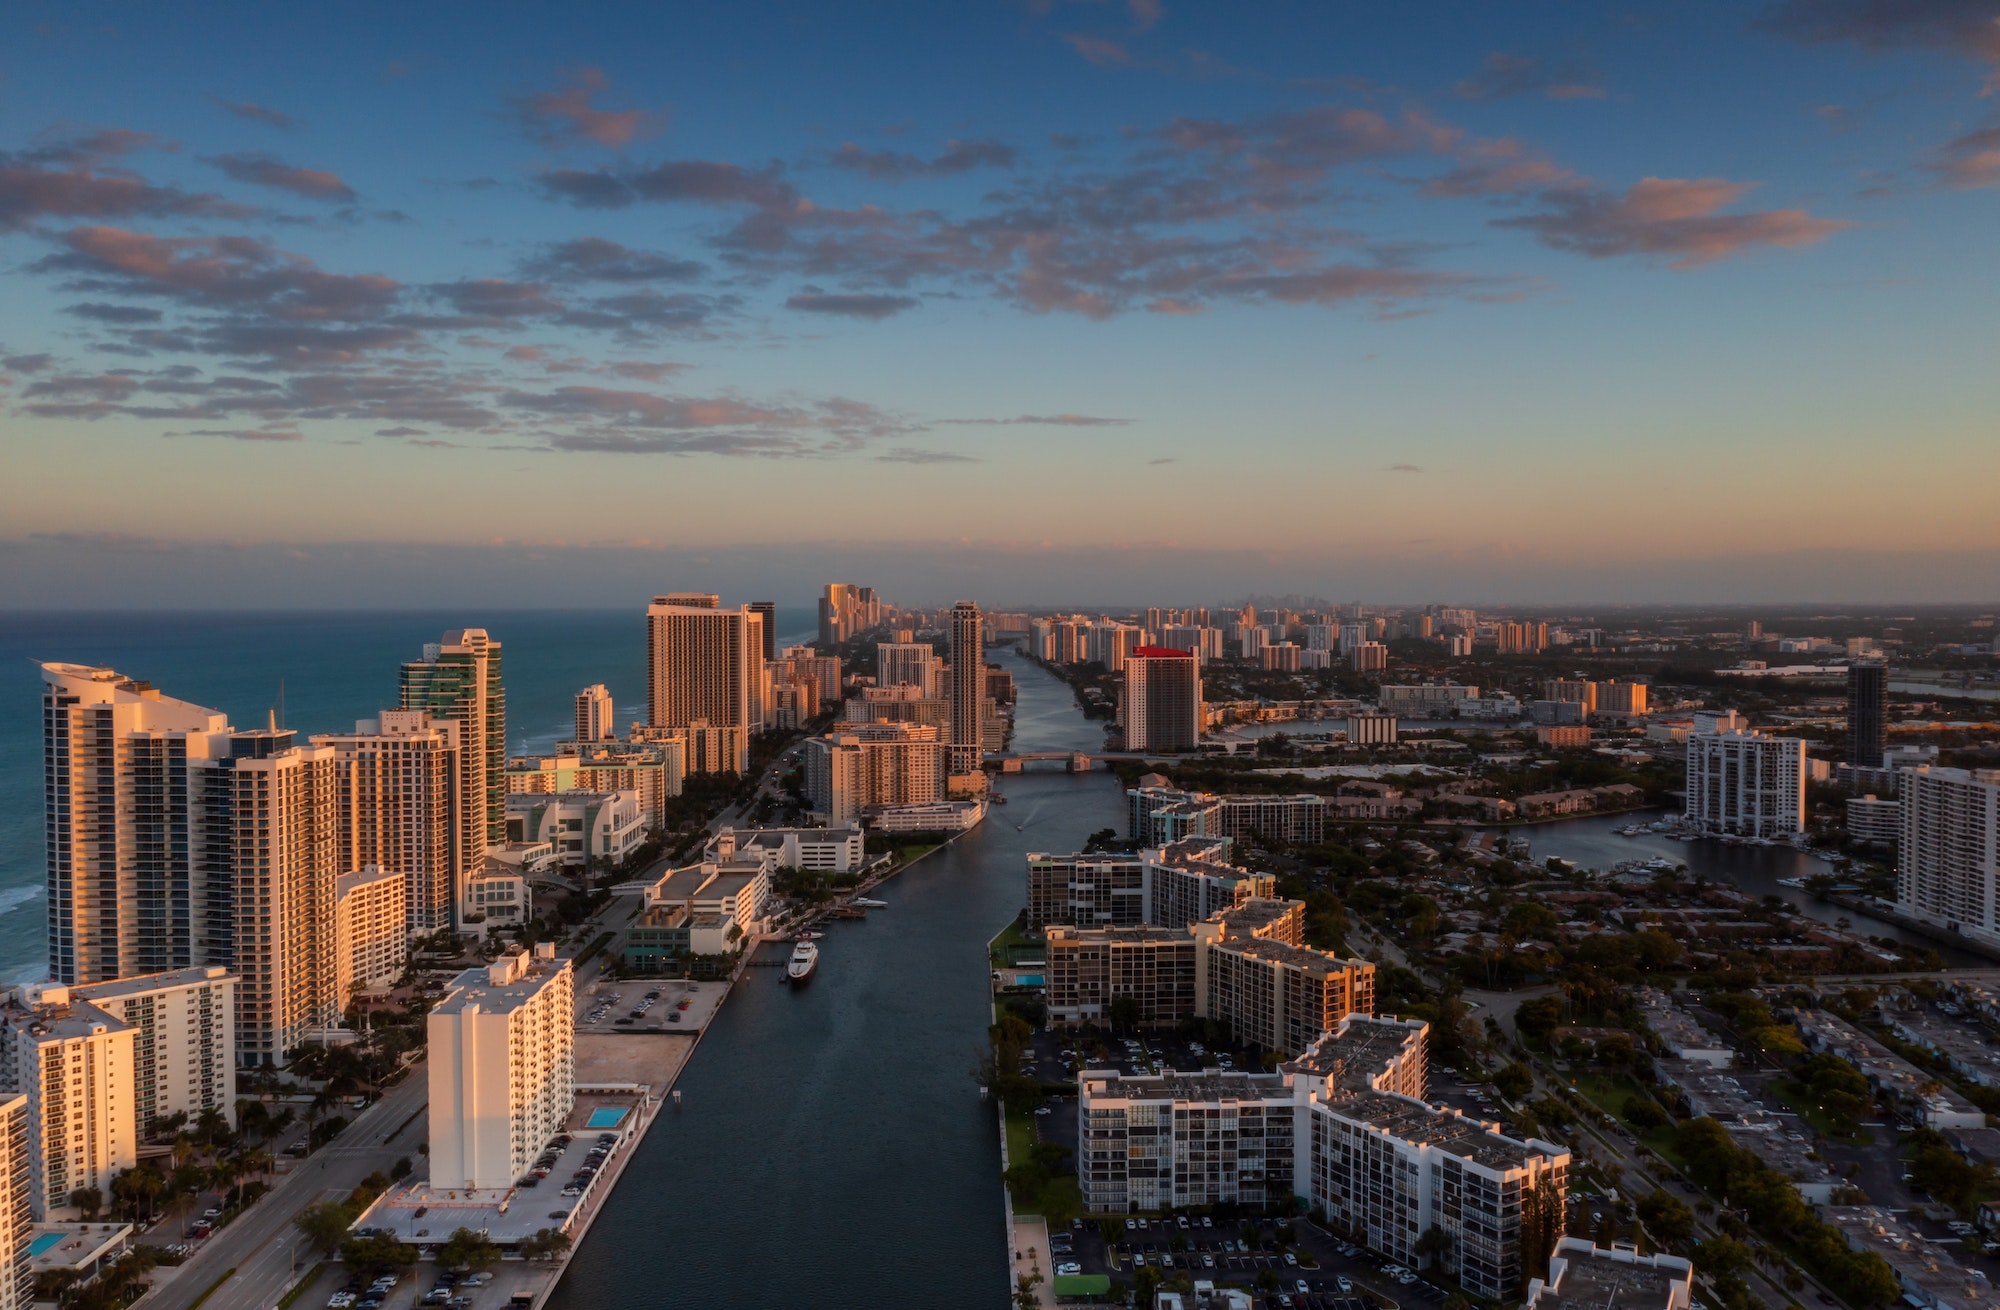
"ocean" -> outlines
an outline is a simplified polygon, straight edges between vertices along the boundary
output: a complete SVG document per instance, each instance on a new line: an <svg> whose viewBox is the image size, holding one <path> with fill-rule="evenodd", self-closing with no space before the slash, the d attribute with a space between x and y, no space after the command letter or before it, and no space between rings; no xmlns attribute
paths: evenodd
<svg viewBox="0 0 2000 1310"><path fill-rule="evenodd" d="M621 724L644 713L645 641L642 610L617 611L171 613L0 613L0 983L34 981L46 973L45 852L41 802L42 774L39 662L52 661L108 666L161 688L162 694L223 710L238 727L261 726L272 711L303 734L340 731L396 703L399 667L450 628L485 627L502 645L510 754L543 749L572 731L574 692L598 681L610 688ZM780 607L777 612L780 645L811 639L817 619L813 609Z"/></svg>

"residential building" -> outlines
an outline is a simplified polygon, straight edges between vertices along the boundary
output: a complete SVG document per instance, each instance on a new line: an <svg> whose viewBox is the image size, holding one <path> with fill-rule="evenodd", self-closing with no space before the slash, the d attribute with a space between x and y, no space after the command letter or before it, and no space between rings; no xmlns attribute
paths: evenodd
<svg viewBox="0 0 2000 1310"><path fill-rule="evenodd" d="M509 842L551 842L561 865L604 872L626 861L644 841L649 827L638 793L630 791L600 792L568 791L551 795L517 794L508 796L506 837Z"/></svg>
<svg viewBox="0 0 2000 1310"><path fill-rule="evenodd" d="M774 601L751 601L744 607L759 618L762 640L762 657L767 661L777 658L776 606Z"/></svg>
<svg viewBox="0 0 2000 1310"><path fill-rule="evenodd" d="M612 741L617 737L612 694L602 683L591 685L578 692L575 699L575 740L580 743Z"/></svg>
<svg viewBox="0 0 2000 1310"><path fill-rule="evenodd" d="M71 999L91 1005L133 1028L133 1111L136 1130L144 1135L156 1121L184 1114L191 1125L211 1109L220 1113L233 1130L236 1123L234 1023L237 979L222 966L198 967L71 987Z"/></svg>
<svg viewBox="0 0 2000 1310"><path fill-rule="evenodd" d="M531 953L510 954L459 975L427 1019L430 1190L510 1190L564 1124L574 1104L575 1050L572 962L555 958L553 944L542 943Z"/></svg>
<svg viewBox="0 0 2000 1310"><path fill-rule="evenodd" d="M1470 632L1447 635L1447 654L1454 658L1469 658L1473 652L1474 637Z"/></svg>
<svg viewBox="0 0 2000 1310"><path fill-rule="evenodd" d="M446 631L440 643L425 645L422 659L401 666L400 705L403 710L427 710L434 720L451 720L459 723L459 749L462 864L505 840L506 701L502 673L502 645L481 628Z"/></svg>
<svg viewBox="0 0 2000 1310"><path fill-rule="evenodd" d="M337 804L339 788L337 751L331 747L298 747L288 729L236 733L231 739L228 809L236 895L233 965L238 977L235 1031L239 1064L280 1065L312 1035L338 1027L344 1004L335 987L335 889L340 860Z"/></svg>
<svg viewBox="0 0 2000 1310"><path fill-rule="evenodd" d="M1437 1265L1473 1295L1501 1302L1520 1297L1541 1255L1552 1247L1563 1226L1570 1154L1561 1146L1537 1139L1517 1140L1475 1119L1427 1104L1426 1024L1358 1016L1349 1016L1297 1060L1283 1068L1295 1097L1293 1188L1304 1204L1398 1263L1414 1267L1424 1262L1417 1252L1418 1238L1435 1227L1450 1241Z"/></svg>
<svg viewBox="0 0 2000 1310"><path fill-rule="evenodd" d="M1890 1268L1902 1293L1895 1303L1916 1310L1992 1310L1996 1299L1990 1278L1958 1248L1957 1239L1936 1240L1914 1224L1909 1213L1876 1205L1827 1205L1822 1212L1826 1223L1840 1232L1850 1249L1879 1256Z"/></svg>
<svg viewBox="0 0 2000 1310"><path fill-rule="evenodd" d="M558 794L571 791L604 792L635 791L649 826L665 827L667 802L683 793L688 751L687 730L664 730L643 741L558 743L556 754L509 758L507 773L508 794Z"/></svg>
<svg viewBox="0 0 2000 1310"><path fill-rule="evenodd" d="M2000 769L1971 770L1923 766L1901 771L1897 872L1897 904L1903 912L1990 941L2000 941Z"/></svg>
<svg viewBox="0 0 2000 1310"><path fill-rule="evenodd" d="M1292 1092L1280 1076L1210 1070L1131 1077L1117 1070L1089 1069L1080 1075L1078 1176L1085 1208L1092 1214L1116 1214L1237 1204L1257 1212L1293 1195L1295 1109Z"/></svg>
<svg viewBox="0 0 2000 1310"><path fill-rule="evenodd" d="M1887 743L1886 709L1887 697L1887 664L1878 660L1858 660L1847 669L1847 762L1852 766L1866 768L1882 767Z"/></svg>
<svg viewBox="0 0 2000 1310"><path fill-rule="evenodd" d="M1686 739L1686 819L1700 830L1711 834L1782 839L1805 830L1805 743L1802 739L1774 737L1739 729L1701 732L1699 717L1696 729Z"/></svg>
<svg viewBox="0 0 2000 1310"><path fill-rule="evenodd" d="M942 696L926 696L918 686L904 685L860 688L858 695L848 697L842 707L842 722L859 724L906 722L937 728L942 733L949 729L949 704Z"/></svg>
<svg viewBox="0 0 2000 1310"><path fill-rule="evenodd" d="M980 768L983 751L984 697L983 677L984 663L980 610L972 601L959 601L949 615L950 669L946 699L949 703L948 774L971 774Z"/></svg>
<svg viewBox="0 0 2000 1310"><path fill-rule="evenodd" d="M1357 644L1352 653L1353 667L1356 672L1364 674L1379 674L1385 672L1388 664L1388 648L1383 642L1367 641Z"/></svg>
<svg viewBox="0 0 2000 1310"><path fill-rule="evenodd" d="M648 658L648 724L656 729L691 728L697 724L755 732L761 728L760 676L764 667L761 618L745 608L725 611L714 594L685 592L656 596L647 610ZM688 763L689 771L704 772L691 744ZM739 758L725 771L742 772L747 762Z"/></svg>
<svg viewBox="0 0 2000 1310"><path fill-rule="evenodd" d="M1691 1310L1694 1269L1688 1258L1662 1253L1642 1255L1633 1247L1617 1243L1605 1249L1584 1238L1564 1236L1558 1239L1548 1261L1547 1277L1531 1278L1523 1310Z"/></svg>
<svg viewBox="0 0 2000 1310"><path fill-rule="evenodd" d="M401 978L407 966L409 931L406 907L407 885L395 871L371 866L337 877L335 893L335 993L344 1008L357 992L389 987ZM472 917L472 906L462 907L462 918Z"/></svg>
<svg viewBox="0 0 2000 1310"><path fill-rule="evenodd" d="M1594 683L1595 713L1638 716L1649 713L1649 684L1613 680Z"/></svg>
<svg viewBox="0 0 2000 1310"><path fill-rule="evenodd" d="M688 774L745 774L748 770L750 728L744 725L712 724L705 720L698 719L678 730L685 747L685 766Z"/></svg>
<svg viewBox="0 0 2000 1310"><path fill-rule="evenodd" d="M211 950L227 951L233 928L233 872L226 849L212 853L203 822L206 766L229 756L229 726L223 713L164 696L151 685L124 677L108 668L49 662L42 665L49 969L62 982L81 983L208 963Z"/></svg>
<svg viewBox="0 0 2000 1310"><path fill-rule="evenodd" d="M1556 749L1581 749L1589 746L1593 735L1592 728L1584 725L1540 725L1534 729L1536 741L1540 745Z"/></svg>
<svg viewBox="0 0 2000 1310"><path fill-rule="evenodd" d="M0 1083L26 1096L31 1215L37 1223L69 1218L77 1212L71 1200L76 1191L95 1188L108 1202L112 1178L137 1164L138 1135L135 1060L136 1028L73 994L64 984L50 983L13 989L0 1007Z"/></svg>
<svg viewBox="0 0 2000 1310"><path fill-rule="evenodd" d="M1119 721L1123 729L1125 748L1132 751L1192 751L1199 745L1203 716L1203 697L1198 658L1191 652L1159 646L1139 646L1125 660L1120 689Z"/></svg>
<svg viewBox="0 0 2000 1310"><path fill-rule="evenodd" d="M860 819L870 807L932 804L947 799L945 791L947 748L936 728L910 723L886 723L852 727L807 741L804 753L805 791L816 821L842 826Z"/></svg>
<svg viewBox="0 0 2000 1310"><path fill-rule="evenodd" d="M1392 745L1398 743L1399 719L1393 714L1363 714L1350 715L1346 721L1346 729L1349 745Z"/></svg>
<svg viewBox="0 0 2000 1310"><path fill-rule="evenodd" d="M1580 704L1584 716L1594 713L1597 707L1597 684L1588 680L1572 680L1557 679L1544 681L1542 685L1543 701Z"/></svg>
<svg viewBox="0 0 2000 1310"><path fill-rule="evenodd" d="M929 643L883 643L877 645L877 687L884 689L909 687L917 689L922 699L943 698L943 663Z"/></svg>
<svg viewBox="0 0 2000 1310"><path fill-rule="evenodd" d="M408 884L405 902L410 931L428 933L453 926L467 868L490 844L481 818L461 803L459 788L465 783L461 744L465 721L437 717L425 709L383 710L376 719L358 721L351 734L313 736L312 745L333 750L338 793L335 803L337 865L350 870L374 866L403 876Z"/></svg>
<svg viewBox="0 0 2000 1310"><path fill-rule="evenodd" d="M34 1297L34 1274L27 1252L33 1240L32 1196L34 1177L30 1151L31 1114L28 1097L23 1093L0 1093L0 1310L30 1310Z"/></svg>
<svg viewBox="0 0 2000 1310"><path fill-rule="evenodd" d="M1871 793L1858 797L1848 797L1845 801L1846 829L1851 839L1859 844L1895 849L1900 838L1902 805L1896 797L1880 798Z"/></svg>
<svg viewBox="0 0 2000 1310"><path fill-rule="evenodd" d="M1377 702L1383 712L1415 718L1451 716L1464 701L1479 699L1478 687L1448 683L1415 685L1385 684L1376 689Z"/></svg>
<svg viewBox="0 0 2000 1310"><path fill-rule="evenodd" d="M822 654L810 646L792 646L784 649L773 664L774 675L786 682L809 682L813 684L820 704L831 705L841 699L843 687L841 661L837 655Z"/></svg>
<svg viewBox="0 0 2000 1310"><path fill-rule="evenodd" d="M1342 959L1302 945L1303 902L1251 900L1237 909L1218 913L1190 928L1198 943L1195 959L1196 1014L1227 1024L1235 1039L1268 1051L1302 1052L1347 1015L1374 1013L1374 964L1360 959Z"/></svg>
<svg viewBox="0 0 2000 1310"><path fill-rule="evenodd" d="M518 928L532 916L532 894L527 876L501 858L490 854L468 877L463 910L465 924L489 935L496 929Z"/></svg>
<svg viewBox="0 0 2000 1310"><path fill-rule="evenodd" d="M1251 873L1220 860L1228 845L1225 839L1189 838L1138 854L1028 854L1028 926L1038 929L1052 923L1091 927L1129 927L1148 924L1181 930L1211 915L1259 898L1269 899L1276 893L1273 875Z"/></svg>
<svg viewBox="0 0 2000 1310"><path fill-rule="evenodd" d="M1206 835L1239 840L1255 836L1265 840L1297 845L1317 844L1325 839L1329 799L1309 792L1291 795L1233 794L1220 797L1220 814L1216 824Z"/></svg>
<svg viewBox="0 0 2000 1310"><path fill-rule="evenodd" d="M1200 943L1186 930L1146 925L1088 928L1053 923L1044 930L1046 1010L1049 1024L1128 1024L1165 1029L1178 1028L1196 1015L1196 961Z"/></svg>
<svg viewBox="0 0 2000 1310"><path fill-rule="evenodd" d="M863 829L857 822L840 827L739 829L725 826L712 837L703 852L704 861L723 864L739 859L757 859L769 870L788 868L833 873L848 873L862 868L867 862Z"/></svg>
<svg viewBox="0 0 2000 1310"><path fill-rule="evenodd" d="M622 953L628 966L655 973L670 961L690 956L728 956L738 952L759 928L769 898L771 865L755 853L740 852L720 862L708 859L698 864L669 870L653 883L642 885L642 910L627 926Z"/></svg>
<svg viewBox="0 0 2000 1310"><path fill-rule="evenodd" d="M986 801L978 799L970 799L921 804L871 807L863 813L869 829L884 833L951 833L969 831L986 818Z"/></svg>
<svg viewBox="0 0 2000 1310"><path fill-rule="evenodd" d="M867 631L882 626L885 608L874 588L848 583L828 583L819 602L819 639L822 646L830 647L858 636Z"/></svg>
<svg viewBox="0 0 2000 1310"><path fill-rule="evenodd" d="M1582 724L1587 716L1586 706L1581 702L1544 699L1529 702L1529 718L1534 723L1555 725Z"/></svg>

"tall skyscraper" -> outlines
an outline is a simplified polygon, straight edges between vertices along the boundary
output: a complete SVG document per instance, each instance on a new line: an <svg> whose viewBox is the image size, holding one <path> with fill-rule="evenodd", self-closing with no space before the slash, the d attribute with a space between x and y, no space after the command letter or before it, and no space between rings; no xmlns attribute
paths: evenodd
<svg viewBox="0 0 2000 1310"><path fill-rule="evenodd" d="M469 865L489 847L505 844L506 705L501 662L502 645L481 629L448 630L439 644L425 646L423 659L402 665L400 708L429 711L433 718L459 722L459 802L463 815L464 861Z"/></svg>
<svg viewBox="0 0 2000 1310"><path fill-rule="evenodd" d="M1783 838L1805 830L1804 768L1806 743L1801 739L1773 737L1736 728L1704 731L1701 722L1686 740L1686 818L1697 828L1712 834Z"/></svg>
<svg viewBox="0 0 2000 1310"><path fill-rule="evenodd" d="M55 983L15 989L0 1006L0 1082L27 1097L27 1152L30 1162L30 1211L37 1222L75 1218L74 1191L94 1188L109 1202L112 1177L137 1164L137 1124L135 1114L135 1029Z"/></svg>
<svg viewBox="0 0 2000 1310"><path fill-rule="evenodd" d="M204 828L207 767L229 756L230 729L222 712L163 696L157 689L104 668L50 662L42 666L49 966L53 977L67 983L92 982L210 962L204 947L212 938L229 939L233 902L227 846L216 849L210 838L227 838Z"/></svg>
<svg viewBox="0 0 2000 1310"><path fill-rule="evenodd" d="M231 739L230 812L236 895L236 923L233 964L238 974L236 1040L239 1064L280 1065L317 1030L337 1027L343 1007L336 986L334 913L338 867L338 764L333 747L298 747L289 729L238 733Z"/></svg>
<svg viewBox="0 0 2000 1310"><path fill-rule="evenodd" d="M760 729L766 677L761 618L746 608L725 611L714 594L685 592L656 596L647 612L648 652L648 724L657 729L690 729L699 724L727 740L730 748L723 752L725 771L740 772L747 768L748 734ZM704 772L710 752L689 750L689 772Z"/></svg>
<svg viewBox="0 0 2000 1310"><path fill-rule="evenodd" d="M477 811L461 803L463 722L418 709L384 710L377 719L356 722L354 733L314 736L313 746L332 748L336 760L335 843L336 875L376 866L404 877L409 930L427 933L454 926L463 910L465 882L488 844L478 832L466 833L465 823L478 821Z"/></svg>
<svg viewBox="0 0 2000 1310"><path fill-rule="evenodd" d="M751 601L746 608L750 611L760 616L762 621L763 643L762 657L767 660L777 659L777 639L774 601Z"/></svg>
<svg viewBox="0 0 2000 1310"><path fill-rule="evenodd" d="M1847 739L1848 764L1855 767L1880 768L1883 762L1887 736L1886 725L1887 667L1882 661L1863 660L1851 663L1848 670Z"/></svg>
<svg viewBox="0 0 2000 1310"><path fill-rule="evenodd" d="M1118 713L1124 730L1125 749L1133 751L1194 750L1199 745L1203 713L1203 694L1198 661L1192 652L1166 647L1139 646L1125 660Z"/></svg>
<svg viewBox="0 0 2000 1310"><path fill-rule="evenodd" d="M554 956L553 944L543 943L530 954L512 954L460 975L427 1019L430 1185L434 1191L511 1188L547 1143L561 1129L575 1102L575 1020L571 962Z"/></svg>
<svg viewBox="0 0 2000 1310"><path fill-rule="evenodd" d="M575 738L579 743L615 740L616 736L613 697L602 683L592 685L578 692L575 699Z"/></svg>
<svg viewBox="0 0 2000 1310"><path fill-rule="evenodd" d="M958 601L949 617L950 675L948 692L950 773L959 774L976 772L981 766L982 754L984 667L980 609L971 601Z"/></svg>

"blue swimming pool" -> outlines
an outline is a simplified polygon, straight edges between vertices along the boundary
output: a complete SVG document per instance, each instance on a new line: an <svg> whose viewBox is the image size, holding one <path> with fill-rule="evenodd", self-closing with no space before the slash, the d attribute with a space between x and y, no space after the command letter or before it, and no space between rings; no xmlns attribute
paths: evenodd
<svg viewBox="0 0 2000 1310"><path fill-rule="evenodd" d="M586 1127L592 1129L607 1129L617 1127L628 1114L628 1109L615 1107L593 1109L586 1122Z"/></svg>
<svg viewBox="0 0 2000 1310"><path fill-rule="evenodd" d="M1017 984L1034 987L1040 987L1045 985L1045 974L1017 974L1016 979Z"/></svg>
<svg viewBox="0 0 2000 1310"><path fill-rule="evenodd" d="M37 1257L64 1241L64 1233L57 1232L38 1235L31 1242L27 1248L27 1256L31 1258Z"/></svg>

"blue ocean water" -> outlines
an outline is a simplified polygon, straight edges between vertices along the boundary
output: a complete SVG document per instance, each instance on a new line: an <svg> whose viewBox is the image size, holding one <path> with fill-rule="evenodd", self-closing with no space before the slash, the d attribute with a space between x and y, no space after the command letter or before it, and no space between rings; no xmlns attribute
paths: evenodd
<svg viewBox="0 0 2000 1310"><path fill-rule="evenodd" d="M621 724L643 713L645 645L642 611L271 613L0 613L0 983L38 979L46 966L39 662L56 661L108 666L161 688L162 694L220 709L238 726L260 726L282 702L282 721L304 734L342 730L396 702L398 667L449 628L484 627L502 644L510 754L542 748L571 732L574 692L598 681L610 688ZM817 617L811 609L778 609L780 642L809 639Z"/></svg>

